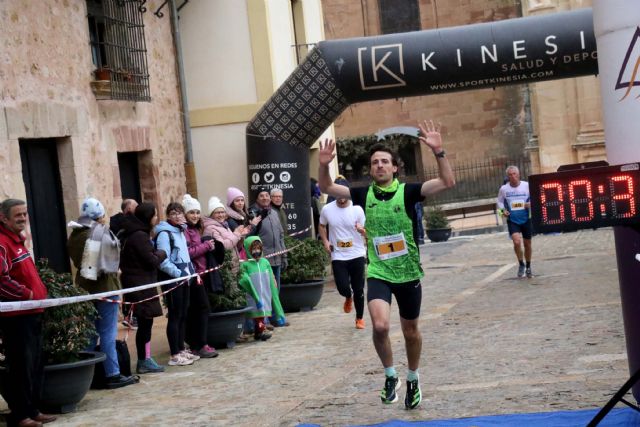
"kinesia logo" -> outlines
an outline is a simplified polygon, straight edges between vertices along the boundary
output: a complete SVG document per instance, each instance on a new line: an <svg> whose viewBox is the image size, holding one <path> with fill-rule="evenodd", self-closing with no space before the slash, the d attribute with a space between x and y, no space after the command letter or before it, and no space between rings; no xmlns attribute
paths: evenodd
<svg viewBox="0 0 640 427"><path fill-rule="evenodd" d="M628 48L619 73L615 88L616 91L620 89L625 89L625 93L619 101L624 100L631 92L634 86L640 86L640 43L636 43L640 38L640 27L637 27ZM640 93L636 98L636 99L640 98Z"/></svg>
<svg viewBox="0 0 640 427"><path fill-rule="evenodd" d="M386 45L373 46L369 48L363 47L358 48L358 61L360 82L362 90L370 90L406 86L407 84L404 78L404 71L403 48L402 44L388 44Z"/></svg>

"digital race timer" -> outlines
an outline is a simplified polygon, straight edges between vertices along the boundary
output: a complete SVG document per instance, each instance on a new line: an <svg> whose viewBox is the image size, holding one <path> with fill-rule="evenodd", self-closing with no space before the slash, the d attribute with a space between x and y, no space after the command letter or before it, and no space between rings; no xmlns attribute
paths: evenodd
<svg viewBox="0 0 640 427"><path fill-rule="evenodd" d="M637 162L624 165L583 168L529 176L532 224L535 231L541 233L559 231L570 231L583 228L595 228L616 225L640 224L640 166Z"/></svg>

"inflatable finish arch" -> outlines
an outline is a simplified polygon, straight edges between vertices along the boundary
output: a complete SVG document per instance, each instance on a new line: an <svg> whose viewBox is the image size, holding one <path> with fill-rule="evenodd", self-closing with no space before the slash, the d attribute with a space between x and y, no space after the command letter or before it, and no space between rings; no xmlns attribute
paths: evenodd
<svg viewBox="0 0 640 427"><path fill-rule="evenodd" d="M450 92L597 74L597 55L591 8L574 11L433 30L320 42L264 105L247 126L247 152L250 199L254 200L258 188L282 187L289 219L289 233L305 229L310 223L309 148L341 113L352 103L374 100Z"/></svg>

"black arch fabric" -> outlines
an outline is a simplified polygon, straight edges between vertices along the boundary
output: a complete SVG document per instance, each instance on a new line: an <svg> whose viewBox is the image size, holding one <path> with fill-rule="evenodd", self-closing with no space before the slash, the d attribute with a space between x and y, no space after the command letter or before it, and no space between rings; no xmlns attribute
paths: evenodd
<svg viewBox="0 0 640 427"><path fill-rule="evenodd" d="M372 100L450 92L573 77L597 73L597 56L591 8L573 11L464 26L371 37L326 41L320 42L253 118L247 128L248 134L283 141L293 145L311 146L349 104Z"/></svg>
<svg viewBox="0 0 640 427"><path fill-rule="evenodd" d="M254 201L259 188L279 188L283 190L288 218L289 233L307 229L311 223L309 181L309 148L349 105L356 102L459 91L597 74L597 54L591 8L574 11L433 30L320 42L264 105L247 126L247 157L250 200Z"/></svg>

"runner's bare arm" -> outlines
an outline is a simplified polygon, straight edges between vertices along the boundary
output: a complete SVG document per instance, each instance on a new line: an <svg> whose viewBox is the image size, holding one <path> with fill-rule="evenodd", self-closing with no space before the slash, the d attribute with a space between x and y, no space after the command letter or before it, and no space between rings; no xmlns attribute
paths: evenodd
<svg viewBox="0 0 640 427"><path fill-rule="evenodd" d="M319 173L318 182L321 192L328 194L336 198L351 198L349 188L342 185L333 183L329 171L329 165L336 155L334 152L335 146L335 142L327 137L324 142L320 141L319 160Z"/></svg>
<svg viewBox="0 0 640 427"><path fill-rule="evenodd" d="M444 190L455 186L455 178L448 160L444 155L444 151L442 147L442 140L440 132L440 124L436 125L431 120L423 122L419 124L420 132L419 138L420 142L428 146L433 152L436 158L438 164L439 174L438 178L431 179L423 183L421 190L421 195L426 196L433 195Z"/></svg>

